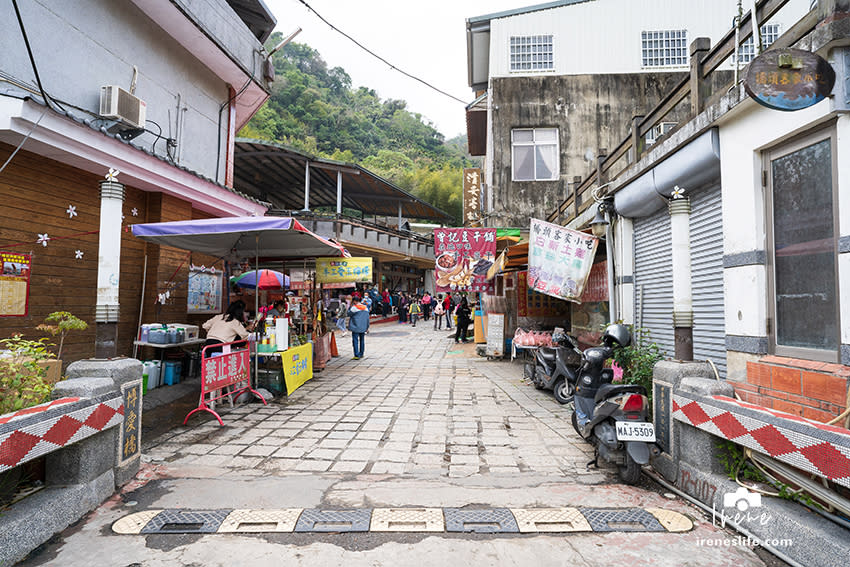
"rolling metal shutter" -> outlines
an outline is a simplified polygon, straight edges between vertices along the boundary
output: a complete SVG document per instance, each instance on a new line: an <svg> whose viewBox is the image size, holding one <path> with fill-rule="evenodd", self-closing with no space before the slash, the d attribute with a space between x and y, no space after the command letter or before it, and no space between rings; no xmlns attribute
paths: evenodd
<svg viewBox="0 0 850 567"><path fill-rule="evenodd" d="M716 366L721 378L726 377L725 319L723 285L723 234L720 184L695 192L691 197L692 210L690 220L692 287L694 316L693 347L695 360L700 361L710 359Z"/></svg>
<svg viewBox="0 0 850 567"><path fill-rule="evenodd" d="M649 339L658 344L666 357L674 357L674 330L672 326L673 293L670 218L668 208L664 207L652 215L634 220L635 270L634 276L635 288L635 323L650 332Z"/></svg>
<svg viewBox="0 0 850 567"><path fill-rule="evenodd" d="M721 194L720 185L716 184L692 193L690 222L692 285L694 317L694 360L712 359L722 379L726 377L726 360L723 283L723 258ZM634 220L635 264L635 310L636 323L649 331L651 340L660 346L665 355L672 358L675 351L672 321L672 261L669 211L665 207L650 216Z"/></svg>

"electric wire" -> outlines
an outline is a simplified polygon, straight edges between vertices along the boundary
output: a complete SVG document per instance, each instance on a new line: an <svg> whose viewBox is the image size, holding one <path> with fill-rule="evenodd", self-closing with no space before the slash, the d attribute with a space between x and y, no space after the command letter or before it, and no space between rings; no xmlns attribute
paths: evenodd
<svg viewBox="0 0 850 567"><path fill-rule="evenodd" d="M320 14L304 0L297 0L302 4L310 11L314 13L319 19L333 30L346 38L372 56L387 65L391 69L419 82L429 88L466 106L469 103L444 91L422 79L411 74L399 68L366 47L358 41L332 24Z"/></svg>
<svg viewBox="0 0 850 567"><path fill-rule="evenodd" d="M66 110L47 94L41 82L36 63L32 51L24 23L18 7L17 0L12 0L13 5L24 41L30 61L41 95L43 98L46 105L51 106L51 103L64 112Z"/></svg>

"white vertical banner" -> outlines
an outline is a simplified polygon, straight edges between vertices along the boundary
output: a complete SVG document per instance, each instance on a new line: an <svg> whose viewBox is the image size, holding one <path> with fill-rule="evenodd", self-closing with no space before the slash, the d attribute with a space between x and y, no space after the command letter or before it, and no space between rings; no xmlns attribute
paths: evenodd
<svg viewBox="0 0 850 567"><path fill-rule="evenodd" d="M558 298L578 303L591 270L598 242L597 238L591 235L532 218L528 261L529 265L527 285L531 289Z"/></svg>

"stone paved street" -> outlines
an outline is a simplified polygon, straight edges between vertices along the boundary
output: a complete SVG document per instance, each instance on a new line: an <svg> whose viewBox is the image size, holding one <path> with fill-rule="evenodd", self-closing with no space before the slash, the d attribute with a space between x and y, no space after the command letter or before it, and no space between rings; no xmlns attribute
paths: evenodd
<svg viewBox="0 0 850 567"><path fill-rule="evenodd" d="M617 485L614 470L586 469L593 452L571 431L570 410L522 381L522 365L477 357L473 344L455 345L446 331L434 331L430 322L413 328L392 323L373 326L366 340L366 358L352 361L349 337L339 338L340 356L287 399L223 410L224 428L213 420L197 417L144 444L143 469L133 483L22 565L90 566L92 549L101 549L109 565L363 565L418 565L451 559L471 565L559 565L602 566L617 563L640 565L762 566L762 560L747 547L705 547L699 540L730 536L681 499L669 499L651 488ZM330 533L117 535L110 528L116 520L140 511L166 509L209 510L234 509L277 510L290 508L354 509L381 508L552 508L556 507L667 508L694 519L695 529L685 533L483 534L462 533Z"/></svg>

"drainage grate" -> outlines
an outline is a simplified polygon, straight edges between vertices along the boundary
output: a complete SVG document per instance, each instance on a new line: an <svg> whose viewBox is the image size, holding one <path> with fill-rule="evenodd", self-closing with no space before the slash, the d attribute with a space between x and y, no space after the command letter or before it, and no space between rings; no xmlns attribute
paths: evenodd
<svg viewBox="0 0 850 567"><path fill-rule="evenodd" d="M219 527L232 510L194 510L186 511L169 509L161 512L151 519L139 533L145 534L186 533L216 533Z"/></svg>
<svg viewBox="0 0 850 567"><path fill-rule="evenodd" d="M359 510L330 510L308 509L303 511L295 527L295 532L368 532L370 526L371 510L367 509Z"/></svg>
<svg viewBox="0 0 850 567"><path fill-rule="evenodd" d="M481 509L475 510L465 510L454 508L445 508L444 512L447 532L501 533L517 533L520 532L515 519L508 508Z"/></svg>
<svg viewBox="0 0 850 567"><path fill-rule="evenodd" d="M640 508L616 509L604 509L582 508L581 512L587 520L594 532L607 532L666 531L657 518L645 510Z"/></svg>

